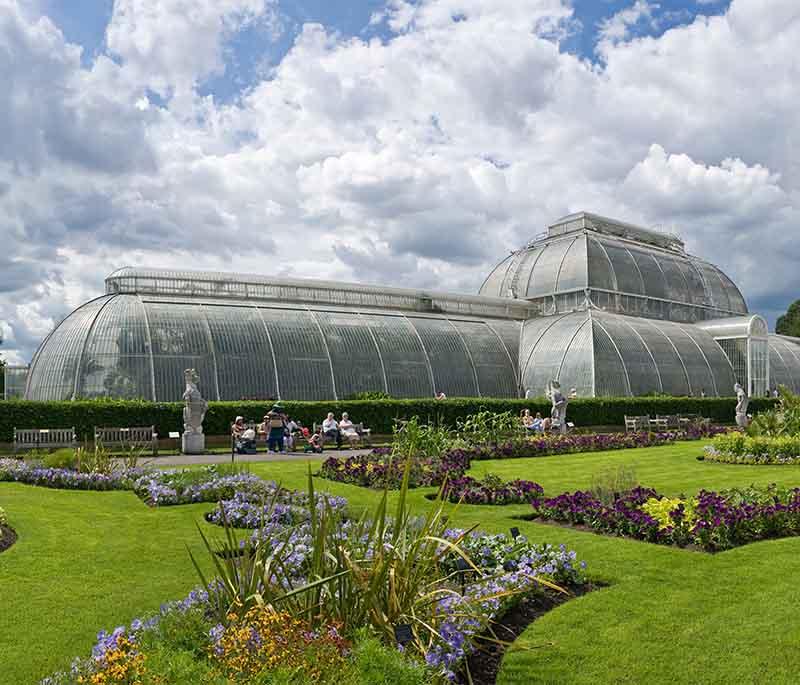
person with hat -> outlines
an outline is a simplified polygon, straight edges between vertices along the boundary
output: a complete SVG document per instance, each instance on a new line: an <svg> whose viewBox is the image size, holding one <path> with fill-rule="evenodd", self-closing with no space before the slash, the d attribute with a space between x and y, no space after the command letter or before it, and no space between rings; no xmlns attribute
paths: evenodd
<svg viewBox="0 0 800 685"><path fill-rule="evenodd" d="M270 411L264 417L264 431L267 435L268 451L283 452L284 435L286 426L285 418L279 406L274 405Z"/></svg>

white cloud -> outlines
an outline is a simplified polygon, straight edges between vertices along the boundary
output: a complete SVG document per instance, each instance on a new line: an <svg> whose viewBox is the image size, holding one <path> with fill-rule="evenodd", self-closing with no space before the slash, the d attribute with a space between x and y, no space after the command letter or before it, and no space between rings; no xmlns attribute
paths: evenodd
<svg viewBox="0 0 800 685"><path fill-rule="evenodd" d="M276 8L254 0L182 3L118 0L108 35L117 63L102 55L88 68L51 22L24 17L14 1L0 0L0 74L14 84L0 93L0 233L8 249L0 260L0 317L13 329L17 347L29 356L45 329L82 301L101 292L104 275L122 264L195 267L373 282L475 292L492 265L556 217L581 208L648 224L676 225L695 252L721 264L752 298L769 309L797 294L797 222L800 209L800 168L793 151L800 140L797 45L800 35L794 0L776 0L768 14L757 0L735 0L728 13L669 30L661 36L607 40L600 66L559 51L558 41L576 22L568 3L555 0L425 0L408 9L399 1L387 8L397 33L387 40L344 38L324 26L306 25L281 63L233 103L222 105L197 94L197 85L225 65L226 40L246 22L259 21Z"/></svg>
<svg viewBox="0 0 800 685"><path fill-rule="evenodd" d="M653 13L659 9L659 4L649 2L645 0L636 0L632 5L599 22L598 33L600 40L612 43L628 39L631 35L631 30L638 25L643 24L653 27L657 24Z"/></svg>
<svg viewBox="0 0 800 685"><path fill-rule="evenodd" d="M116 0L112 17L106 33L106 41L109 51L123 61L126 68L132 72L136 81L165 96L175 91L185 94L206 78L224 70L225 40L246 26L260 21L273 39L280 33L280 20L272 0Z"/></svg>

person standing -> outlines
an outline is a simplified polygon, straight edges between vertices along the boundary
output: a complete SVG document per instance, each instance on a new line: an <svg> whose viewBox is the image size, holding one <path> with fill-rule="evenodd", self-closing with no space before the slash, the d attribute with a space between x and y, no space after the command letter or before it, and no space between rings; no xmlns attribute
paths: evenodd
<svg viewBox="0 0 800 685"><path fill-rule="evenodd" d="M268 430L268 451L282 452L284 436L286 425L285 420L279 406L273 406L266 416L265 426Z"/></svg>

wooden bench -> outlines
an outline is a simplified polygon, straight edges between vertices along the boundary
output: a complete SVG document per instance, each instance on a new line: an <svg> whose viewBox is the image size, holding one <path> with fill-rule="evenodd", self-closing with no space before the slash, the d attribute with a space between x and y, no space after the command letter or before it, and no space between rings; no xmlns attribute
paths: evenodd
<svg viewBox="0 0 800 685"><path fill-rule="evenodd" d="M94 434L95 447L120 448L126 449L135 448L146 448L152 451L153 457L158 455L158 435L154 426L141 426L139 427L94 427Z"/></svg>
<svg viewBox="0 0 800 685"><path fill-rule="evenodd" d="M634 431L633 432L645 431L650 429L650 415L640 416L632 416L624 415L626 432Z"/></svg>
<svg viewBox="0 0 800 685"><path fill-rule="evenodd" d="M353 423L354 427L358 435L358 440L351 443L354 444L357 442L365 446L369 446L372 444L371 435L371 429L364 427L363 423ZM322 424L313 423L313 432L319 431L322 440L323 446L327 438L326 438L322 428ZM343 437L342 444L343 444L348 440Z"/></svg>
<svg viewBox="0 0 800 685"><path fill-rule="evenodd" d="M680 416L676 414L677 415L656 415L656 419L664 424L667 429L676 429L680 428Z"/></svg>
<svg viewBox="0 0 800 685"><path fill-rule="evenodd" d="M70 428L28 429L20 429L14 428L14 439L13 450L14 454L24 451L43 449L77 448L77 438L74 427Z"/></svg>

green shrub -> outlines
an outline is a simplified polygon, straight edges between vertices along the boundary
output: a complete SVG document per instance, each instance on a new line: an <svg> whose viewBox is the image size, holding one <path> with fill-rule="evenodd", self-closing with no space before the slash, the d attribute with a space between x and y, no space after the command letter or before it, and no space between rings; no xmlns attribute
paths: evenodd
<svg viewBox="0 0 800 685"><path fill-rule="evenodd" d="M800 395L795 395L786 386L779 386L779 398L776 406L772 410L762 412L754 418L747 430L748 434L754 436L769 436L774 437L792 435L800 435Z"/></svg>
<svg viewBox="0 0 800 685"><path fill-rule="evenodd" d="M48 468L54 468L75 469L77 465L76 451L70 448L66 448L53 451L53 453L45 454L42 460L44 466Z"/></svg>
<svg viewBox="0 0 800 685"><path fill-rule="evenodd" d="M706 450L706 458L710 460L746 463L792 463L800 460L800 435L783 435L775 437L764 435L751 436L740 432L733 432L716 436Z"/></svg>
<svg viewBox="0 0 800 685"><path fill-rule="evenodd" d="M0 404L0 442L12 442L14 428L75 428L80 440L93 440L95 426L155 426L159 436L167 436L170 431L182 431L182 403L165 403L113 400L82 400L58 402L33 402L12 400ZM484 410L496 413L510 412L517 417L523 408L549 415L551 405L545 398L523 399L460 398L438 401L434 399L408 399L358 400L306 402L284 401L282 405L288 414L309 427L316 422L320 424L329 410L338 415L347 411L354 422L362 422L378 434L391 434L396 420L406 420L418 415L422 423L435 424L455 428L459 421ZM625 415L696 413L711 418L714 423L733 423L735 400L731 398L683 398L665 397L603 398L577 399L570 402L567 416L577 427L610 425L623 426ZM240 401L236 402L210 402L204 425L206 435L227 435L237 414L252 420L260 419L272 407L268 401ZM755 414L775 406L775 400L755 398L750 402L750 411Z"/></svg>

